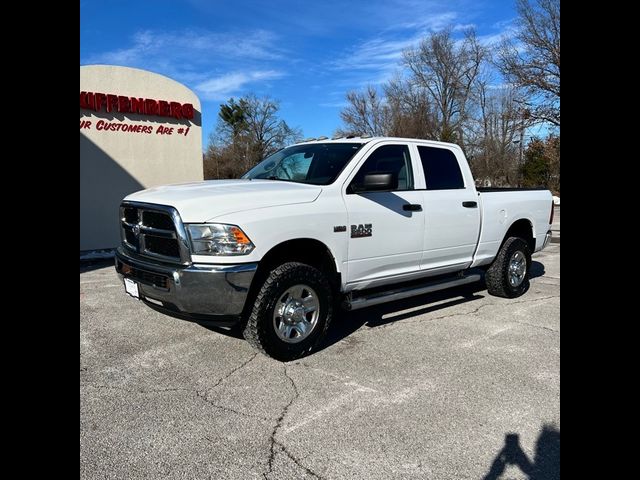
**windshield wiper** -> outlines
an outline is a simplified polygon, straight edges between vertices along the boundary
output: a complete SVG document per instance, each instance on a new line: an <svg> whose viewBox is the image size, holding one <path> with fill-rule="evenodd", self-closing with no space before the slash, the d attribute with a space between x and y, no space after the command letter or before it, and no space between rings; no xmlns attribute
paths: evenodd
<svg viewBox="0 0 640 480"><path fill-rule="evenodd" d="M273 176L268 176L270 177L266 177L263 179L275 180L287 182L298 183L303 183L305 182L296 181L298 180L284 179L279 177Z"/></svg>

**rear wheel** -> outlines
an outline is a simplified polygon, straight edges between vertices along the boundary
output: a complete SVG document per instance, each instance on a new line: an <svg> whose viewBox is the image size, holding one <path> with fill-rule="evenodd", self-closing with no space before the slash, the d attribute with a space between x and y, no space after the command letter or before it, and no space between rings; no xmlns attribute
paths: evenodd
<svg viewBox="0 0 640 480"><path fill-rule="evenodd" d="M485 278L488 291L491 295L508 298L513 298L518 297L525 293L529 287L529 272L531 264L531 254L530 249L526 241L518 237L509 237L503 244L494 261L486 271Z"/></svg>
<svg viewBox="0 0 640 480"><path fill-rule="evenodd" d="M289 262L279 266L268 275L259 291L243 332L245 339L253 346L265 354L282 361L292 360L310 352L320 344L330 323L332 314L332 292L326 276L319 270L308 265L296 262Z"/></svg>

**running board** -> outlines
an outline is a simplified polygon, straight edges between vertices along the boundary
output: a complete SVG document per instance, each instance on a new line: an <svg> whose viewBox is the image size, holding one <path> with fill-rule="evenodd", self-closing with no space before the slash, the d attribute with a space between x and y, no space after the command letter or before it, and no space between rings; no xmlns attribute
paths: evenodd
<svg viewBox="0 0 640 480"><path fill-rule="evenodd" d="M342 305L347 311L355 310L379 304L411 297L479 281L483 277L479 274L472 274L467 276L458 276L452 279L446 279L409 287L390 290L345 300Z"/></svg>

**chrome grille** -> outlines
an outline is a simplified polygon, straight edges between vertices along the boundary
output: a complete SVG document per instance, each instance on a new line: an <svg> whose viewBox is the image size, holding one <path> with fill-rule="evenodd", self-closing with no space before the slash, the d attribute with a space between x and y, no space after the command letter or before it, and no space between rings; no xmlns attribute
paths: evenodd
<svg viewBox="0 0 640 480"><path fill-rule="evenodd" d="M142 256L160 259L168 262L186 264L190 263L190 257L186 235L183 224L176 210L172 207L142 203L128 202L123 202L120 209L121 237L125 248Z"/></svg>

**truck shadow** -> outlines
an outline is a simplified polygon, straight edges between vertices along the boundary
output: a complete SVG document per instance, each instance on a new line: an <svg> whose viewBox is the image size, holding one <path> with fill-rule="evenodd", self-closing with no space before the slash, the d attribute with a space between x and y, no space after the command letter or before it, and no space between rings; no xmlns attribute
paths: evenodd
<svg viewBox="0 0 640 480"><path fill-rule="evenodd" d="M399 321L465 303L485 298L477 292L487 291L483 277L481 281L406 299L395 301L350 312L339 309L334 311L334 317L325 339L314 353L325 349L344 339L364 326L371 328L381 327ZM242 338L242 333L239 327L228 329L200 324L205 328L214 332L235 338ZM534 278L544 275L545 271L543 263L533 261L530 270L530 278ZM442 302L435 305L429 305L437 302Z"/></svg>
<svg viewBox="0 0 640 480"><path fill-rule="evenodd" d="M363 327L372 328L382 327L400 321L421 315L441 310L445 310L449 307L485 298L477 293L486 289L484 282L480 281L475 283L427 294L365 308L351 312L342 310L334 312L334 317L324 342L316 352L332 346Z"/></svg>
<svg viewBox="0 0 640 480"><path fill-rule="evenodd" d="M114 258L96 258L98 259L84 260L80 260L80 273L83 273L99 269L110 267L114 268Z"/></svg>
<svg viewBox="0 0 640 480"><path fill-rule="evenodd" d="M316 352L329 347L347 337L364 326L370 328L382 327L395 322L440 310L445 310L449 307L485 298L479 292L486 292L486 286L483 275L482 280L474 283L383 304L349 312L342 310L334 312L334 318L328 331L326 339ZM533 261L530 270L530 279L544 275L545 271L543 263Z"/></svg>
<svg viewBox="0 0 640 480"><path fill-rule="evenodd" d="M530 277L531 279L543 276L545 273L545 269L543 264L537 261L533 260L530 269Z"/></svg>

